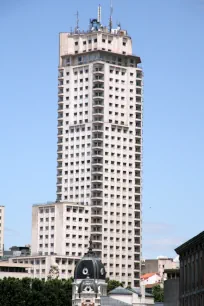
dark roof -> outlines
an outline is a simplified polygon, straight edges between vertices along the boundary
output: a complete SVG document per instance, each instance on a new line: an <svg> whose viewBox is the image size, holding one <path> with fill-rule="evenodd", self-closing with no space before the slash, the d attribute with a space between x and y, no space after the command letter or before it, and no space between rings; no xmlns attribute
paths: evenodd
<svg viewBox="0 0 204 306"><path fill-rule="evenodd" d="M180 274L180 269L164 269L164 273L176 273Z"/></svg>
<svg viewBox="0 0 204 306"><path fill-rule="evenodd" d="M93 251L92 249L93 245L92 244L92 240L90 240L90 245L88 249L88 251L83 257L77 264L75 268L74 275L74 279L92 279L99 280L97 279L105 280L106 273L105 268L101 261Z"/></svg>
<svg viewBox="0 0 204 306"><path fill-rule="evenodd" d="M124 302L120 301L116 299L111 298L107 296L101 296L100 303L101 301L101 306L131 306L131 304L128 304Z"/></svg>
<svg viewBox="0 0 204 306"><path fill-rule="evenodd" d="M201 232L201 233L196 236L195 236L186 242L175 249L176 253L180 255L183 252L197 245L197 244L204 243L204 231Z"/></svg>
<svg viewBox="0 0 204 306"><path fill-rule="evenodd" d="M141 288L139 287L135 287L128 289L134 293L139 294L137 295L141 296ZM153 297L153 295L149 293L145 292L145 297Z"/></svg>
<svg viewBox="0 0 204 306"><path fill-rule="evenodd" d="M109 295L132 295L132 292L131 291L120 286L116 288L109 292Z"/></svg>

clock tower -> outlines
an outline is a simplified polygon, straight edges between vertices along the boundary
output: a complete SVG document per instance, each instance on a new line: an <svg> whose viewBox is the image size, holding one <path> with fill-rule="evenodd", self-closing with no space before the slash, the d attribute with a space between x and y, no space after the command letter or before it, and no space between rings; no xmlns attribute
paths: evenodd
<svg viewBox="0 0 204 306"><path fill-rule="evenodd" d="M72 306L100 306L100 296L107 296L107 285L105 281L106 272L104 266L101 261L92 250L92 242L90 239L90 243L88 251L84 256L78 263L76 266L74 274L74 281L72 287Z"/></svg>

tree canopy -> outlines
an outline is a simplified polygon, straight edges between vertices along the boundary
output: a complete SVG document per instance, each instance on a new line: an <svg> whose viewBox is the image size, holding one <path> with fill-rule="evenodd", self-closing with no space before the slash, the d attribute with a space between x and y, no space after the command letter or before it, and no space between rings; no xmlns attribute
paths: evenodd
<svg viewBox="0 0 204 306"><path fill-rule="evenodd" d="M160 287L162 286L159 285L157 285L153 287L152 292L152 293L154 297L154 301L157 302L163 302L164 300L164 289Z"/></svg>
<svg viewBox="0 0 204 306"><path fill-rule="evenodd" d="M64 280L59 280L57 279L45 281L36 279L25 278L21 280L13 278L5 278L0 280L0 306L62 306L71 306L72 302L72 279Z"/></svg>
<svg viewBox="0 0 204 306"><path fill-rule="evenodd" d="M120 286L124 287L123 286L123 284L118 281L114 280L110 280L109 278L106 279L107 285L107 293L108 293L112 290Z"/></svg>
<svg viewBox="0 0 204 306"><path fill-rule="evenodd" d="M73 279L71 278L67 280L61 280L57 278L53 279L51 277L46 281L38 279L24 278L25 279L8 278L0 279L0 306L63 306L72 306L72 285ZM119 281L106 279L108 292L119 286L124 286Z"/></svg>

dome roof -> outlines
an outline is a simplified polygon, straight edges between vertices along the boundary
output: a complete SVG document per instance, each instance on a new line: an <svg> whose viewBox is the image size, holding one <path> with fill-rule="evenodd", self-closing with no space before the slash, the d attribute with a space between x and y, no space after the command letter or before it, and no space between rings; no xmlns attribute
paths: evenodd
<svg viewBox="0 0 204 306"><path fill-rule="evenodd" d="M89 278L90 279L101 280L105 280L106 273L105 270L104 266L101 261L92 250L92 242L90 239L90 244L88 252L87 252L84 256L78 263L75 268L74 277L74 279L85 279Z"/></svg>

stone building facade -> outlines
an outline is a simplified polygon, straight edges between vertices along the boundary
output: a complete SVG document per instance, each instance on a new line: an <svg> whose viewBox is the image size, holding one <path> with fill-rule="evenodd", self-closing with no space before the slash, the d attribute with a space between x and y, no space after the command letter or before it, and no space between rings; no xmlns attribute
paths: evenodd
<svg viewBox="0 0 204 306"><path fill-rule="evenodd" d="M204 231L199 234L186 242L180 246L175 250L180 256L180 279L179 294L180 306L204 306Z"/></svg>

